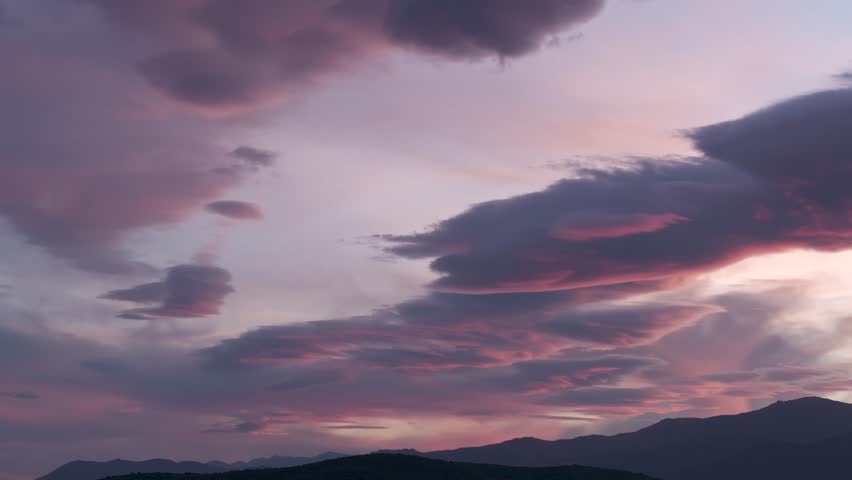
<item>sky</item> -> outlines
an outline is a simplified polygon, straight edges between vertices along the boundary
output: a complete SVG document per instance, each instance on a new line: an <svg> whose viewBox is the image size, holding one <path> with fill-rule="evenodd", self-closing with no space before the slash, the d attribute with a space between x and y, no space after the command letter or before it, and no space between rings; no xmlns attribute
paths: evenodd
<svg viewBox="0 0 852 480"><path fill-rule="evenodd" d="M851 3L844 0L458 0L0 0L0 480L31 479L73 459L243 460L266 455L311 455L330 450L357 453L382 448L440 449L491 443L525 435L550 439L634 430L666 417L732 414L808 394L852 402L852 296L852 58Z"/></svg>

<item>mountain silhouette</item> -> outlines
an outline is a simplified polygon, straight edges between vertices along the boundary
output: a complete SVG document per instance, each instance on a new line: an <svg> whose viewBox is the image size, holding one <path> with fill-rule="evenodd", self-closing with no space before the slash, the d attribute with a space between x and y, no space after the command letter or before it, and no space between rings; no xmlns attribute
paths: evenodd
<svg viewBox="0 0 852 480"><path fill-rule="evenodd" d="M73 461L63 465L36 480L97 480L110 476L116 476L134 473L148 473L152 472L169 473L214 473L234 470L289 467L336 458L344 457L345 453L327 452L313 457L302 457L276 456L259 458L248 461L229 463L218 461L213 461L205 463L190 461L182 461L178 462L166 459L153 459L141 461L135 461L119 459L104 462L92 461Z"/></svg>
<svg viewBox="0 0 852 480"><path fill-rule="evenodd" d="M165 459L153 459L142 461L134 461L119 459L103 462L77 460L70 462L39 478L38 480L96 480L109 476L138 472L159 472L180 473L184 472L203 473L221 472L227 469L216 465L190 461L177 462Z"/></svg>
<svg viewBox="0 0 852 480"><path fill-rule="evenodd" d="M549 441L527 437L490 445L424 453L409 451L397 451L444 460L522 466L547 466L577 464L639 472L666 480L731 479L771 478L775 480L814 478L825 480L850 478L852 469L829 468L833 466L849 465L852 449L852 405L815 397L808 397L774 404L752 412L701 419L695 418L667 419L638 431L610 436L594 435L562 440ZM791 473L804 471L813 472L817 461L826 466L826 473L816 476ZM764 474L771 469L773 474Z"/></svg>
<svg viewBox="0 0 852 480"><path fill-rule="evenodd" d="M242 470L220 473L197 474L153 473L142 473L110 478L110 480L316 480L471 480L655 480L650 477L640 474L581 466L540 467L536 468L451 462L408 455L375 453L367 455L347 457L294 467L275 469Z"/></svg>
<svg viewBox="0 0 852 480"><path fill-rule="evenodd" d="M255 469L262 468L279 468L290 467L327 460L339 458L347 456L346 454L335 452L326 452L312 457L274 456L257 458L249 461L228 463L220 462L208 462L208 464L214 463L223 466L225 470ZM197 473L207 473L205 472L194 472Z"/></svg>
<svg viewBox="0 0 852 480"><path fill-rule="evenodd" d="M758 479L789 480L808 478L824 480L852 479L852 404L811 397L773 404L751 412L707 418L666 419L634 432L609 436L597 435L550 441L527 437L485 446L427 452L412 450L385 450L371 455L329 460L344 455L333 452L310 458L276 456L244 462L176 462L161 459L138 462L115 460L108 462L71 462L37 480L96 480L108 476L136 473L135 480L272 480L275 475L287 473L286 479L436 478L507 479L586 479L656 478L663 480L751 480ZM502 469L493 465L512 467L561 467L538 469ZM167 474L185 472L199 474L178 479ZM626 476L625 472L638 472L647 476ZM591 468L567 467L563 465L584 465ZM432 472L434 476L420 476L422 472Z"/></svg>
<svg viewBox="0 0 852 480"><path fill-rule="evenodd" d="M727 472L724 477L727 480L751 480L757 478L768 478L782 480L807 478L820 479L850 478L852 470L852 433L810 444L802 445L780 442L768 442L758 445L731 457L712 464L697 466L683 473L682 478L689 478L693 480L717 480L720 476L720 472Z"/></svg>

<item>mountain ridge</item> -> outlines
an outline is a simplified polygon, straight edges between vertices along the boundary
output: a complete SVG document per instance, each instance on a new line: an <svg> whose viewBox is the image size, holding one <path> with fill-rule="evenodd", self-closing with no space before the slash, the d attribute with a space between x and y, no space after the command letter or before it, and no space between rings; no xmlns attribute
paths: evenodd
<svg viewBox="0 0 852 480"><path fill-rule="evenodd" d="M235 470L265 468L279 468L295 466L337 458L344 457L348 455L336 452L325 452L312 457L287 456L275 455L268 457L260 457L246 461L224 462L215 460L206 462L190 461L178 461L162 458L155 458L137 461L118 458L106 461L76 460L66 463L35 480L98 480L102 478L133 473L218 473Z"/></svg>
<svg viewBox="0 0 852 480"><path fill-rule="evenodd" d="M640 472L666 480L694 480L691 471L696 465L717 465L721 470L727 459L732 459L757 446L767 450L772 442L779 442L794 449L825 441L852 433L852 405L818 397L805 397L794 400L780 401L754 411L703 418L669 418L635 431L607 436L591 435L559 440L545 440L532 437L523 437L483 446L415 453L426 457L445 460L523 466L547 466L569 464L578 464ZM722 472L722 478L729 478L729 474Z"/></svg>

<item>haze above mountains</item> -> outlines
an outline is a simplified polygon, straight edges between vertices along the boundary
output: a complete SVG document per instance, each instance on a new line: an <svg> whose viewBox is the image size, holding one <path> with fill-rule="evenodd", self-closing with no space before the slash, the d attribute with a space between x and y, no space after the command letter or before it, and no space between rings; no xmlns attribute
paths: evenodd
<svg viewBox="0 0 852 480"><path fill-rule="evenodd" d="M519 438L496 444L442 451L420 452L413 450L385 451L448 461L530 467L545 467L579 465L636 472L664 480L706 480L723 478L730 480L765 478L776 480L818 478L824 480L847 479L852 465L852 405L815 397L808 397L774 404L752 412L701 419L693 418L667 419L634 432L609 436L595 435L552 441L530 438ZM274 457L230 464L219 462L173 462L168 460L92 462L70 462L38 480L96 480L105 476L144 472L190 472L202 474L253 468L286 467L330 459L342 454L328 453L315 457ZM514 478L497 476L484 478Z"/></svg>

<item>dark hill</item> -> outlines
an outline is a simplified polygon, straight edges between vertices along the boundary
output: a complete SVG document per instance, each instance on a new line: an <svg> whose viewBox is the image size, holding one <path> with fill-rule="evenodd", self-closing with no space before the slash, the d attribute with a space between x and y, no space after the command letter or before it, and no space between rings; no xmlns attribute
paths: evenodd
<svg viewBox="0 0 852 480"><path fill-rule="evenodd" d="M230 463L215 461L205 463L189 461L178 462L166 459L155 459L140 461L135 461L118 459L104 462L92 461L72 461L41 477L36 480L96 480L109 476L115 476L136 473L158 472L167 473L211 473L242 469L273 468L289 467L346 456L345 454L327 452L314 457L274 456L254 459L249 461Z"/></svg>
<svg viewBox="0 0 852 480"><path fill-rule="evenodd" d="M348 457L295 467L276 469L246 470L209 474L188 474L142 473L110 478L110 480L403 480L591 480L653 480L644 475L589 467L571 466L533 468L449 462L408 455L375 453L368 455Z"/></svg>
<svg viewBox="0 0 852 480"><path fill-rule="evenodd" d="M94 480L113 475L137 472L157 472L180 473L186 472L209 473L225 471L221 466L188 461L178 462L165 459L154 459L142 461L134 461L119 459L104 462L88 461L72 461L41 477L36 480Z"/></svg>
<svg viewBox="0 0 852 480"><path fill-rule="evenodd" d="M781 442L767 442L713 464L697 466L683 473L682 478L693 480L715 480L722 478L729 480L751 480L757 478L770 478L774 480L824 479L847 478L852 477L852 434L846 434L841 436L807 445L799 445Z"/></svg>

